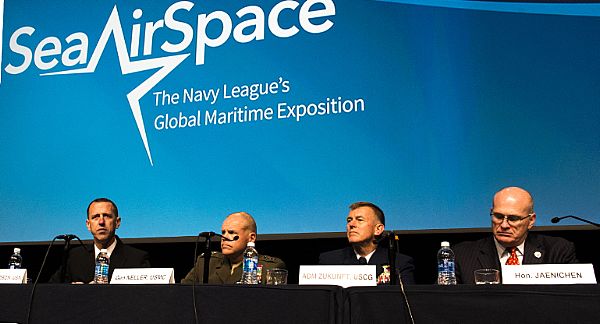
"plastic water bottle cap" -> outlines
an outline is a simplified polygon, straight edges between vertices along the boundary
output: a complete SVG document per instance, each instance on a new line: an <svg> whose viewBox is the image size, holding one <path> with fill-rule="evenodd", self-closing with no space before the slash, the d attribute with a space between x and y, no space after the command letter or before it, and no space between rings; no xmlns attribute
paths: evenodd
<svg viewBox="0 0 600 324"><path fill-rule="evenodd" d="M253 242L248 242L247 245L247 247L255 247L255 243Z"/></svg>
<svg viewBox="0 0 600 324"><path fill-rule="evenodd" d="M21 250L20 248L14 248L14 253L19 254L20 254Z"/></svg>
<svg viewBox="0 0 600 324"><path fill-rule="evenodd" d="M447 241L443 241L442 243L441 241L441 247L449 247L450 245L451 244Z"/></svg>

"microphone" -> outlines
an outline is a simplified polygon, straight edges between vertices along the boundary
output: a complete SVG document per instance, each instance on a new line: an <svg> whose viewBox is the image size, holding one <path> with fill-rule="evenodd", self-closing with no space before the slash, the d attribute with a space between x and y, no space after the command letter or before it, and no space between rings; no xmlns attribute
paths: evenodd
<svg viewBox="0 0 600 324"><path fill-rule="evenodd" d="M592 222L588 220L576 216L570 215L566 215L568 216L557 217L553 217L551 220L552 223L557 223L561 220L567 218L573 218L578 220L582 222L588 223L597 227L600 227L600 224Z"/></svg>
<svg viewBox="0 0 600 324"><path fill-rule="evenodd" d="M383 231L379 236L375 238L376 242L379 243L380 243L386 240L394 240L395 236L395 233L392 231Z"/></svg>
<svg viewBox="0 0 600 324"><path fill-rule="evenodd" d="M379 236L382 238L387 238L392 237L396 234L392 231L383 231L381 235Z"/></svg>
<svg viewBox="0 0 600 324"><path fill-rule="evenodd" d="M66 240L68 241L73 239L75 238L79 238L76 235L72 234L63 234L61 235L57 235L55 238L55 239Z"/></svg>
<svg viewBox="0 0 600 324"><path fill-rule="evenodd" d="M222 240L227 241L236 241L239 239L239 235L236 235L232 238L231 239L224 236L220 234L213 232L202 232L197 236L202 237L209 239L214 236L217 236L221 238Z"/></svg>
<svg viewBox="0 0 600 324"><path fill-rule="evenodd" d="M71 240L76 239L77 239L81 247L82 247L89 253L90 251L88 247L86 247L78 236L74 234L61 234L63 235L58 235L53 239L65 240L67 244L65 245L65 249L66 251Z"/></svg>

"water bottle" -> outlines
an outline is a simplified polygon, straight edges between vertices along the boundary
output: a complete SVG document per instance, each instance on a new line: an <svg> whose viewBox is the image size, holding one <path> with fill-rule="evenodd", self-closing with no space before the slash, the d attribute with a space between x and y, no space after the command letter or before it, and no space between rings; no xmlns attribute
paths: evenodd
<svg viewBox="0 0 600 324"><path fill-rule="evenodd" d="M20 248L14 248L14 253L11 255L8 266L9 269L21 269L22 267L22 257L20 253L21 252Z"/></svg>
<svg viewBox="0 0 600 324"><path fill-rule="evenodd" d="M248 242L245 250L243 254L243 272L241 280L241 284L258 284L257 274L258 262L258 253L255 247L255 242Z"/></svg>
<svg viewBox="0 0 600 324"><path fill-rule="evenodd" d="M443 241L437 255L438 265L438 285L456 285L455 264L455 256L453 251L451 250L449 242Z"/></svg>
<svg viewBox="0 0 600 324"><path fill-rule="evenodd" d="M95 268L94 281L97 284L109 284L109 260L107 252L107 249L101 249L96 259L96 264Z"/></svg>

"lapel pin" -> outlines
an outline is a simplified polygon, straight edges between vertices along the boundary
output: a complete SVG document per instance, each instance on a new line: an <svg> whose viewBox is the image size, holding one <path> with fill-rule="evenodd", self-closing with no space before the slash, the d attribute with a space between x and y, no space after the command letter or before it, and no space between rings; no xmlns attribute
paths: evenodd
<svg viewBox="0 0 600 324"><path fill-rule="evenodd" d="M542 256L541 252L537 251L535 253L534 251L534 256L539 259L540 257L541 259L541 254Z"/></svg>

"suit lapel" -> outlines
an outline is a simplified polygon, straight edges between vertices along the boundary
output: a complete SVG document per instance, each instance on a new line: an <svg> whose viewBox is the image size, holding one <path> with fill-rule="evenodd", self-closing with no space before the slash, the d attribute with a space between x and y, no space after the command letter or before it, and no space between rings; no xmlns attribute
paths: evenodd
<svg viewBox="0 0 600 324"><path fill-rule="evenodd" d="M85 254L87 255L86 259L89 265L92 265L92 267L95 267L95 259L96 255L95 250L95 246L93 243L90 247L89 245L89 250L87 250L91 252Z"/></svg>
<svg viewBox="0 0 600 324"><path fill-rule="evenodd" d="M95 251L95 246L93 243L90 247L89 245L89 250L85 252L86 256L85 259L86 264L85 269L86 269L85 273L87 274L87 279L91 278L92 279L93 279L95 270L95 256L96 258ZM86 252L91 251L88 253Z"/></svg>
<svg viewBox="0 0 600 324"><path fill-rule="evenodd" d="M534 234L529 233L526 239L525 245L525 249L523 257L523 264L542 264L545 257L545 251L544 247L537 238Z"/></svg>
<svg viewBox="0 0 600 324"><path fill-rule="evenodd" d="M380 247L378 246L368 262L368 264L373 265L380 265L384 264L388 265L389 263L388 257L389 259L388 253L386 248Z"/></svg>
<svg viewBox="0 0 600 324"><path fill-rule="evenodd" d="M500 264L496 248L493 237L491 237L481 242L482 243L479 248L478 260L480 268L487 268L500 269Z"/></svg>
<svg viewBox="0 0 600 324"><path fill-rule="evenodd" d="M341 264L352 265L358 265L359 263L357 257L356 259L356 254L353 249L352 247L347 247L345 250L343 263Z"/></svg>
<svg viewBox="0 0 600 324"><path fill-rule="evenodd" d="M388 249L380 246L378 246L368 262L369 265L376 265L376 275L379 276L383 271L383 265L390 265L388 251Z"/></svg>
<svg viewBox="0 0 600 324"><path fill-rule="evenodd" d="M118 237L117 239L116 237L117 243L115 247L115 248L111 254L110 260L110 264L113 269L118 268L122 268L126 262L126 256L123 251L123 244Z"/></svg>

